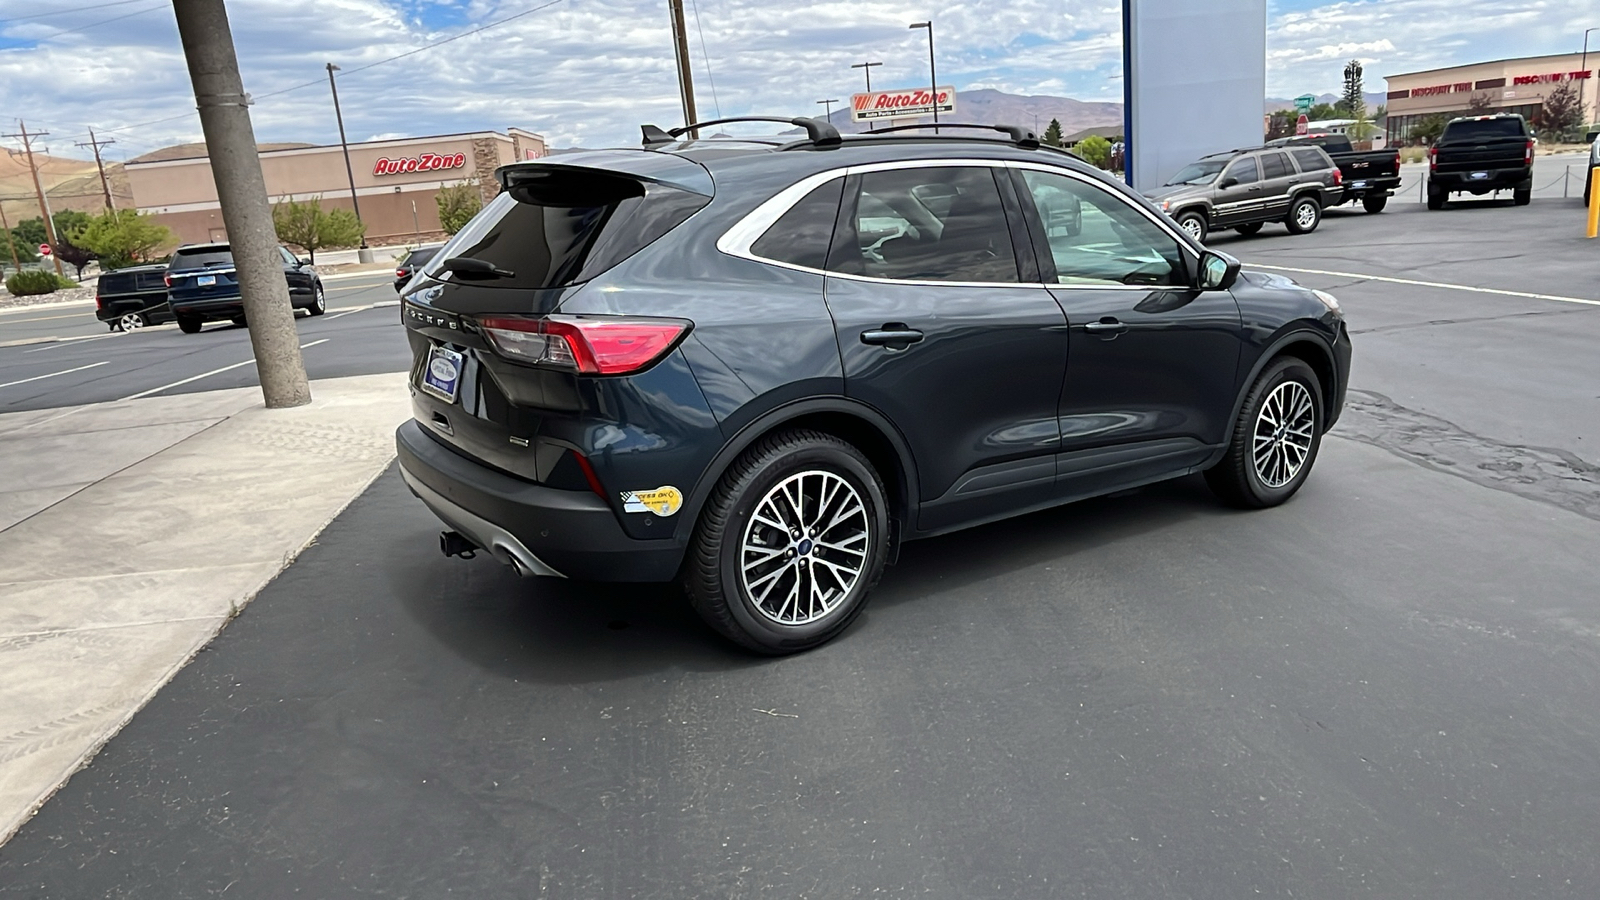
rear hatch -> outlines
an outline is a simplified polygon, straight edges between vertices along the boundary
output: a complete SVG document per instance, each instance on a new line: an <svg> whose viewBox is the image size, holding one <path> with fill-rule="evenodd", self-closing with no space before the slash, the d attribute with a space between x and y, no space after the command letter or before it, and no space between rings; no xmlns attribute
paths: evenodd
<svg viewBox="0 0 1600 900"><path fill-rule="evenodd" d="M560 163L524 163L502 168L497 175L505 189L435 255L408 285L402 300L402 317L413 352L412 378L417 418L438 438L465 455L525 479L573 489L586 488L586 474L561 444L576 442L560 436L581 432L583 412L594 404L593 380L625 370L596 373L581 330L594 324L549 318L566 298L593 279L647 247L709 203L714 189L708 172L701 165L671 154L636 151L601 151L560 157ZM649 322L633 338L648 341ZM484 271L466 272L464 260Z"/></svg>
<svg viewBox="0 0 1600 900"><path fill-rule="evenodd" d="M174 253L166 274L171 300L177 303L187 303L231 299L239 296L239 289L230 248L225 245L210 245L201 247L181 248Z"/></svg>
<svg viewBox="0 0 1600 900"><path fill-rule="evenodd" d="M1530 163L1531 142L1521 121L1513 118L1492 118L1488 119L1473 119L1449 123L1435 147L1435 171L1443 173L1519 168Z"/></svg>

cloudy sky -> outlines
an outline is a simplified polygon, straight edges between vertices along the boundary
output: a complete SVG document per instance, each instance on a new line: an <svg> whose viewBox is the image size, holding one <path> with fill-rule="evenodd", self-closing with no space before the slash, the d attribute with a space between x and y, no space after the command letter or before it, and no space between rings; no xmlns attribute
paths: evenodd
<svg viewBox="0 0 1600 900"><path fill-rule="evenodd" d="M554 146L632 144L640 122L677 123L678 112L666 0L231 0L228 6L259 140L326 143L338 140L322 65L330 61L342 66L340 94L351 139L523 127L545 134ZM1015 93L1064 95L1086 100L1120 100L1120 2L1113 0L968 0L947 5L914 0L685 0L701 113L807 115L823 97L846 97L862 83L851 63L879 59L874 86L921 84L926 66L926 38L906 25L932 16L936 24L940 80L962 89L995 88ZM200 136L170 3L150 0L0 0L0 118L10 131L19 117L51 132L50 152L74 156L88 126L119 142L107 152L116 159ZM1365 60L1369 91L1383 90L1382 74L1504 57L1577 51L1585 25L1600 23L1594 0L1268 0L1268 95L1284 97L1337 90L1344 60ZM549 3L506 24L391 62L382 60Z"/></svg>

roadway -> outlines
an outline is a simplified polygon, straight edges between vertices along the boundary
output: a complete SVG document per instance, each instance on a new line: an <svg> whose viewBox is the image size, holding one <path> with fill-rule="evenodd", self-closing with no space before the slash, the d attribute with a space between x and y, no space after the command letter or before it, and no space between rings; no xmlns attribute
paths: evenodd
<svg viewBox="0 0 1600 900"><path fill-rule="evenodd" d="M112 331L94 318L93 305L49 307L0 311L0 346L0 369L0 413L110 401L133 397L258 385L247 329L224 322L209 324L200 334L184 335L173 325L150 327L126 334ZM325 280L329 311L322 317L297 316L307 372L312 379L406 370L410 358L400 325L391 271Z"/></svg>
<svg viewBox="0 0 1600 900"><path fill-rule="evenodd" d="M1593 559L1600 540L1599 242L1584 242L1577 202L1538 199L1530 207L1468 202L1436 214L1402 204L1379 216L1333 211L1314 235L1215 236L1213 245L1339 296L1356 339L1351 399L1303 491L1282 508L1246 514L1222 508L1193 477L907 545L850 631L818 651L780 660L752 659L709 634L672 587L521 580L489 559L446 560L433 549L440 526L390 470L350 507L0 852L0 897L275 898L293 896L1192 898L1600 897L1600 606Z"/></svg>

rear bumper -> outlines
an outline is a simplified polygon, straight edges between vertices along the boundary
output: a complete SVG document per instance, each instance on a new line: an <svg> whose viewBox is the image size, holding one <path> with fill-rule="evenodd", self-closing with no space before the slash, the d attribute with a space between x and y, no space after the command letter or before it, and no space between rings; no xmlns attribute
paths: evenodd
<svg viewBox="0 0 1600 900"><path fill-rule="evenodd" d="M230 319L244 315L242 297L235 296L230 298L210 298L201 300L183 301L175 299L168 302L175 317L194 317L204 319Z"/></svg>
<svg viewBox="0 0 1600 900"><path fill-rule="evenodd" d="M1354 178L1344 182L1344 201L1350 201L1370 196L1388 195L1399 189L1401 182L1400 176L1387 175L1368 178Z"/></svg>
<svg viewBox="0 0 1600 900"><path fill-rule="evenodd" d="M1503 190L1517 187L1529 183L1532 177L1531 170L1525 166L1509 169L1496 169L1492 168L1463 171L1437 172L1430 175L1429 185L1447 191L1463 191L1484 192L1497 189ZM1484 178L1475 178L1471 177L1474 172L1484 172Z"/></svg>
<svg viewBox="0 0 1600 900"><path fill-rule="evenodd" d="M673 539L645 541L627 537L610 506L592 493L556 489L529 483L472 461L440 444L413 419L398 428L396 438L399 467L409 487L443 522L522 574L554 575L586 580L637 582L669 581L676 575L685 548Z"/></svg>

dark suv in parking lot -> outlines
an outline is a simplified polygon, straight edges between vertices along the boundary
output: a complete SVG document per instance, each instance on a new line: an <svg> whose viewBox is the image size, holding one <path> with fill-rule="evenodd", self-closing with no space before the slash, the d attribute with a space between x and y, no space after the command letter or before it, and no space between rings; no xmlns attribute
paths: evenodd
<svg viewBox="0 0 1600 900"><path fill-rule="evenodd" d="M646 149L591 151L501 167L501 193L406 287L401 312L414 358L410 379L414 416L396 432L401 473L413 492L446 523L445 553L485 552L525 574L617 581L683 580L695 609L716 630L756 652L787 653L822 643L846 628L903 542L1199 471L1229 504L1262 508L1286 501L1304 482L1345 395L1351 348L1337 300L1278 276L1240 272L1237 261L1202 247L1131 189L1017 128L995 129L1003 138L873 135L842 137L825 122L798 118L806 139L685 141L646 127Z"/></svg>
<svg viewBox="0 0 1600 900"><path fill-rule="evenodd" d="M166 264L124 267L102 273L98 280L96 290L96 316L114 331L132 331L148 325L163 324L172 321L165 279Z"/></svg>
<svg viewBox="0 0 1600 900"><path fill-rule="evenodd" d="M414 275L420 269L432 258L444 244L427 244L411 249L397 264L394 286L397 292L401 291Z"/></svg>
<svg viewBox="0 0 1600 900"><path fill-rule="evenodd" d="M230 247L226 244L202 244L181 247L175 252L165 274L171 312L183 333L198 333L206 321L230 320L239 325L246 324L243 304ZM304 309L314 316L322 315L326 309L325 295L321 280L313 267L280 245L278 249L289 290L291 304L294 309Z"/></svg>
<svg viewBox="0 0 1600 900"><path fill-rule="evenodd" d="M1230 227L1247 236L1259 232L1265 222L1283 222L1293 235L1315 231L1326 207L1343 201L1342 174L1323 148L1313 145L1282 148L1261 148L1231 151L1207 156L1183 168L1162 188L1145 192L1191 236L1202 243L1211 230Z"/></svg>

